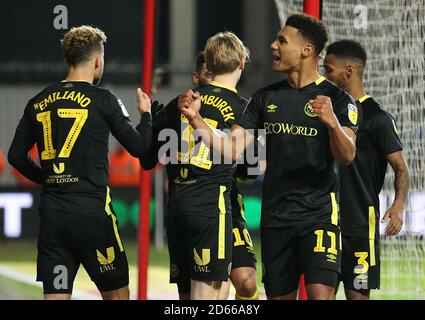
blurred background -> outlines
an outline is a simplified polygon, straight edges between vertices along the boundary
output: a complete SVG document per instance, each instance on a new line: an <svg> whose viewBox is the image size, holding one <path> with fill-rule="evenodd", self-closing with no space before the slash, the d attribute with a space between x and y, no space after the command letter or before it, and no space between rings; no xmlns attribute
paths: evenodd
<svg viewBox="0 0 425 320"><path fill-rule="evenodd" d="M134 123L139 122L135 104L135 89L141 84L144 10L144 2L140 0L3 1L0 13L0 129L0 299L42 299L42 288L35 282L36 242L38 230L38 206L40 189L12 169L5 158L16 127L28 100L50 83L65 79L66 69L59 41L71 27L86 24L101 28L108 36L105 52L105 71L101 85L111 90L123 101ZM412 177L411 191L405 217L405 225L399 237L382 239L382 289L371 296L378 299L425 299L425 268L424 237L425 233L424 146L423 130L425 110L425 0L389 0L370 3L354 0L327 0L322 2L322 17L329 29L332 39L355 38L365 46L369 56L366 78L366 91L383 102L384 107L396 118ZM244 72L238 88L240 94L247 98L262 86L281 80L283 76L272 72L270 45L288 15L303 10L303 0L231 0L156 0L153 82L153 97L166 104L185 89L192 87L191 73L195 68L195 60L208 38L217 32L226 30L235 32L251 50L251 60ZM131 290L135 298L137 271L137 248L139 165L112 137L110 143L110 173L113 201L131 265ZM163 168L159 165L153 172L150 212L151 243L148 273L148 299L177 299L176 287L168 284L168 257L163 223L166 203L167 183ZM245 208L249 229L256 245L259 275L260 280L261 264L258 239L261 203L261 177L241 186L245 201ZM75 298L88 299L98 298L95 288L81 267L75 287ZM389 170L381 197L381 213L385 212L393 197L393 173ZM31 154L36 160L37 154L35 147Z"/></svg>

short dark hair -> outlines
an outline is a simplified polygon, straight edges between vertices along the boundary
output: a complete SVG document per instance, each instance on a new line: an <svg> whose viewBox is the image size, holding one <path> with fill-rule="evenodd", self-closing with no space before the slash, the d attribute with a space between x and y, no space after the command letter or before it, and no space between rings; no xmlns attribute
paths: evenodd
<svg viewBox="0 0 425 320"><path fill-rule="evenodd" d="M300 14L294 14L288 17L286 21L285 26L290 26L297 29L301 34L303 38L309 41L313 44L315 51L315 56L319 56L328 40L328 33L326 28L322 21L314 17L304 14L298 13Z"/></svg>
<svg viewBox="0 0 425 320"><path fill-rule="evenodd" d="M345 58L354 60L358 60L362 65L364 67L366 63L367 59L367 55L366 51L362 45L358 41L345 39L334 42L327 47L327 54L332 54L336 56L341 58Z"/></svg>
<svg viewBox="0 0 425 320"><path fill-rule="evenodd" d="M85 25L83 25L78 27L74 27L66 33L61 41L61 45L63 50L66 62L71 66L75 66L81 63L85 62L89 60L93 52L101 50L102 44L106 42L107 39L105 33L100 29Z"/></svg>
<svg viewBox="0 0 425 320"><path fill-rule="evenodd" d="M205 55L203 51L202 51L200 52L199 53L196 62L196 71L199 75L201 73L202 67L204 63L206 63Z"/></svg>

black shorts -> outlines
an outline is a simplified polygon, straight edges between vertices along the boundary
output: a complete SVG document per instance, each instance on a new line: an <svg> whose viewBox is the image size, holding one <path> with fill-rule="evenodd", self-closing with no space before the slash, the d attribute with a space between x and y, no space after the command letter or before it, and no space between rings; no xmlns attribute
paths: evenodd
<svg viewBox="0 0 425 320"><path fill-rule="evenodd" d="M284 295L296 291L298 287L300 275L304 274L306 284L321 284L333 287L337 286L338 280L340 275L341 261L341 244L339 227L329 224L306 229L297 227L265 228L261 229L261 241L263 268L263 281L267 296L274 297Z"/></svg>
<svg viewBox="0 0 425 320"><path fill-rule="evenodd" d="M185 215L169 213L167 217L167 229L168 247L170 258L170 283L177 283L179 294L185 294L191 292L191 279L201 281L227 281L231 269L232 251L232 223L230 202L227 195L222 209L218 208L213 217L196 215Z"/></svg>
<svg viewBox="0 0 425 320"><path fill-rule="evenodd" d="M73 285L80 263L83 265L91 279L96 285L99 291L111 291L127 286L129 281L129 274L127 258L119 234L116 216L110 204L100 210L98 218L85 215L45 210L41 210L40 215L41 219L39 232L37 266L37 281L43 281L44 294L63 293L72 293Z"/></svg>
<svg viewBox="0 0 425 320"><path fill-rule="evenodd" d="M347 236L343 235L342 248L342 280L346 289L367 290L380 288L380 265L379 242L379 236L375 237L375 239L371 239L363 237Z"/></svg>
<svg viewBox="0 0 425 320"><path fill-rule="evenodd" d="M243 215L244 210L242 196L239 194L237 194L238 199L232 199L232 223L233 227L232 231L233 235L232 262L232 270L237 268L244 267L249 267L256 268L256 259L252 240L248 231L247 226L245 219Z"/></svg>

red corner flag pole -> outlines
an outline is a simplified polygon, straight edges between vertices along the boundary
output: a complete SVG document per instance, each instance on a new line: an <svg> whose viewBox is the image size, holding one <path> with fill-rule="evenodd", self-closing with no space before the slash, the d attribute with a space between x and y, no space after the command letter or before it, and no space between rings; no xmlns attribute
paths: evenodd
<svg viewBox="0 0 425 320"><path fill-rule="evenodd" d="M149 251L150 230L149 227L151 188L151 172L141 169L140 173L139 196L140 202L138 236L138 264L139 268L138 279L138 300L147 300L147 275ZM143 91L149 95L151 94L152 72L153 63L154 41L155 6L155 0L144 0L144 15L143 38L142 77L142 81L141 86Z"/></svg>
<svg viewBox="0 0 425 320"><path fill-rule="evenodd" d="M321 0L304 0L304 13L315 17L319 19L321 19Z"/></svg>
<svg viewBox="0 0 425 320"><path fill-rule="evenodd" d="M315 17L320 19L321 17L321 0L304 0L304 13ZM306 288L305 286L304 275L301 275L299 283L298 298L300 300L308 300Z"/></svg>

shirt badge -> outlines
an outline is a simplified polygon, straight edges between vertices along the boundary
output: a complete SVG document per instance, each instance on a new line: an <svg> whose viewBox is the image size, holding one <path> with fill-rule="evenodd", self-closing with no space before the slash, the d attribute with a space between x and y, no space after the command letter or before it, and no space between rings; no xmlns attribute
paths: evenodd
<svg viewBox="0 0 425 320"><path fill-rule="evenodd" d="M271 104L266 107L268 113L269 112L275 112L277 110L278 106L274 104Z"/></svg>
<svg viewBox="0 0 425 320"><path fill-rule="evenodd" d="M348 103L348 116L350 121L353 125L357 125L358 115L358 111L356 106L350 103L349 105Z"/></svg>
<svg viewBox="0 0 425 320"><path fill-rule="evenodd" d="M308 102L304 107L304 111L307 116L312 117L312 118L317 117L317 115L314 111L312 105Z"/></svg>

